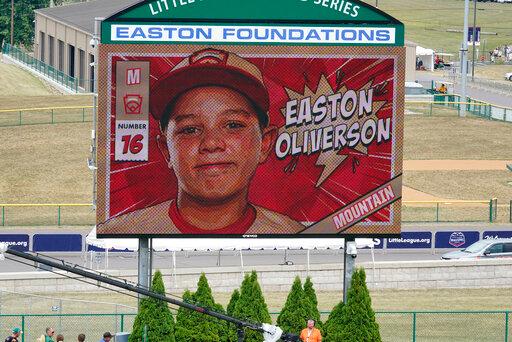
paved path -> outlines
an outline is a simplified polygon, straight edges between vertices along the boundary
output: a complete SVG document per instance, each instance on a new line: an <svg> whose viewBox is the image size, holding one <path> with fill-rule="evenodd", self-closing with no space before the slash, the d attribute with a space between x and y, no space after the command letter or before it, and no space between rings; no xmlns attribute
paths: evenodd
<svg viewBox="0 0 512 342"><path fill-rule="evenodd" d="M404 170L409 171L429 171L462 170L507 170L507 164L512 164L512 160L507 161L497 160L404 160Z"/></svg>
<svg viewBox="0 0 512 342"><path fill-rule="evenodd" d="M497 89L493 89L489 87L483 87L477 84L472 84L469 77L468 82L467 95L475 99L483 101L500 106L508 107L512 108L512 95L505 95L502 91ZM416 72L416 80L423 82L427 82L432 80L439 81L445 80L446 81L450 81L454 79L449 77L445 77L442 75L437 75L430 73L420 72ZM461 95L461 88L460 84L454 84L454 92Z"/></svg>

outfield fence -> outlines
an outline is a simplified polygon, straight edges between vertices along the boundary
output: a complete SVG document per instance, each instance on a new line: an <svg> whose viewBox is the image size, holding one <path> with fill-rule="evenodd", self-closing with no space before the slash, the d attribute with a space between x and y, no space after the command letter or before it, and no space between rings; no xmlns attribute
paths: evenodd
<svg viewBox="0 0 512 342"><path fill-rule="evenodd" d="M512 123L512 108L501 107L484 102L468 99L468 102L460 102L460 95L434 95L434 101L406 101L406 114L419 114L427 116L450 116L454 117L460 115L461 108L465 105L469 115L490 120L509 122ZM92 122L93 110L93 106L65 106L61 107L28 108L14 109L8 109L0 110L0 127L5 126L15 126L45 124L74 123L81 122Z"/></svg>
<svg viewBox="0 0 512 342"><path fill-rule="evenodd" d="M466 102L462 102L460 94L435 94L432 101L406 101L406 111L410 114L423 114L429 116L459 116L463 108L466 107L466 114L490 120L512 123L512 108L505 107L492 104L483 101L477 100L467 97Z"/></svg>
<svg viewBox="0 0 512 342"><path fill-rule="evenodd" d="M49 124L68 123L91 122L93 114L93 106L70 106L66 107L57 107L35 108L14 109L0 110L0 127L5 126L19 126L28 125Z"/></svg>
<svg viewBox="0 0 512 342"><path fill-rule="evenodd" d="M481 342L512 341L510 326L511 311L382 311L376 313L376 319L379 324L382 340L392 342L412 341L453 342ZM85 333L87 340L98 340L106 330L114 334L118 332L131 331L135 317L135 313L114 313L107 314L0 314L0 331L7 335L13 327L20 327L24 332L20 342L31 342L43 334L46 327L53 327L57 334L63 334L67 340L74 340L78 334ZM279 313L272 311L271 316L275 323ZM323 322L327 319L329 312L321 312Z"/></svg>
<svg viewBox="0 0 512 342"><path fill-rule="evenodd" d="M62 71L33 57L22 50L5 42L4 41L2 48L2 53L7 56L33 70L41 74L68 89L76 93L88 92L93 86L93 81L79 78L68 75Z"/></svg>
<svg viewBox="0 0 512 342"><path fill-rule="evenodd" d="M30 204L0 204L0 226L34 226L38 225L53 226L94 225L96 217L92 205L87 203L73 204ZM498 222L498 207L497 198L488 200L468 201L455 200L451 201L403 201L402 212L402 222Z"/></svg>

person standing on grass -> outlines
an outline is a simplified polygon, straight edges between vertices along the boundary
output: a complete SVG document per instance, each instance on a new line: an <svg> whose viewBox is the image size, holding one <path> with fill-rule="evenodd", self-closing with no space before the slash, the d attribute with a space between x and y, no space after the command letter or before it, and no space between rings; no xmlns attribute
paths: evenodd
<svg viewBox="0 0 512 342"><path fill-rule="evenodd" d="M106 332L103 334L103 338L98 342L110 342L110 341L112 337L111 333L110 332Z"/></svg>
<svg viewBox="0 0 512 342"><path fill-rule="evenodd" d="M300 335L300 337L301 341L306 342L322 342L322 337L320 331L316 328L314 327L315 323L315 320L311 319L310 318L307 322L307 328L303 329Z"/></svg>
<svg viewBox="0 0 512 342"><path fill-rule="evenodd" d="M5 339L5 342L19 342L20 340L18 339L23 332L22 332L20 328L16 327L17 328L12 329L12 334Z"/></svg>
<svg viewBox="0 0 512 342"><path fill-rule="evenodd" d="M47 327L45 331L45 334L41 336L38 340L38 342L54 342L53 337L53 336L55 333L54 329L50 327Z"/></svg>

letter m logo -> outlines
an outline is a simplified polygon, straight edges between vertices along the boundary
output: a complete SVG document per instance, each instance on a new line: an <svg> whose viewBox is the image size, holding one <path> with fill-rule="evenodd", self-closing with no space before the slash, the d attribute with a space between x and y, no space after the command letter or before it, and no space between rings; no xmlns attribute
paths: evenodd
<svg viewBox="0 0 512 342"><path fill-rule="evenodd" d="M131 68L126 70L126 84L129 85L136 85L141 83L141 68Z"/></svg>

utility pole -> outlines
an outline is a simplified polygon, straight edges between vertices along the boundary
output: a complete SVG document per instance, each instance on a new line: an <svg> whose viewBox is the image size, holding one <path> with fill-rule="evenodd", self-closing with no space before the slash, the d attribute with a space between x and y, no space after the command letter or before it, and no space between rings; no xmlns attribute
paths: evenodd
<svg viewBox="0 0 512 342"><path fill-rule="evenodd" d="M477 34L476 29L476 22L477 4L477 0L474 0L474 15L473 26L472 43L473 47L472 56L472 82L474 82L475 65L476 51L476 38Z"/></svg>
<svg viewBox="0 0 512 342"><path fill-rule="evenodd" d="M469 5L469 0L465 0L464 13L463 42L462 40L461 57L461 100L462 104L460 112L460 117L466 117L467 88L467 63L468 41L468 27Z"/></svg>
<svg viewBox="0 0 512 342"><path fill-rule="evenodd" d="M14 0L11 0L11 19L10 40L10 45L13 46L14 44Z"/></svg>

